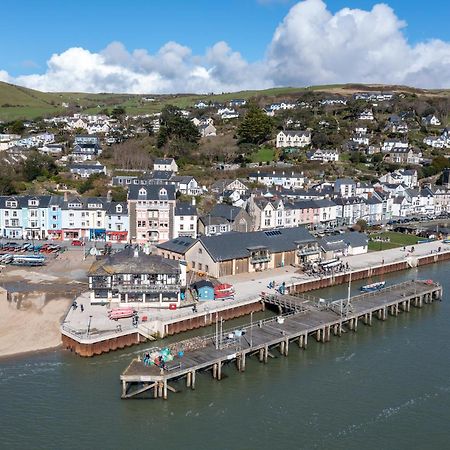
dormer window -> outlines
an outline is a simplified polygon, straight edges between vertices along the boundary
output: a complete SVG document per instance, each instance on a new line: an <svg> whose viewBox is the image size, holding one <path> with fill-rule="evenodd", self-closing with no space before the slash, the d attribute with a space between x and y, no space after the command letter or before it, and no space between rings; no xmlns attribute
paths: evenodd
<svg viewBox="0 0 450 450"><path fill-rule="evenodd" d="M122 213L123 208L122 207L121 205L117 205L116 208L116 212L118 213Z"/></svg>
<svg viewBox="0 0 450 450"><path fill-rule="evenodd" d="M38 200L34 199L30 199L28 202L28 206L38 206L39 203Z"/></svg>
<svg viewBox="0 0 450 450"><path fill-rule="evenodd" d="M146 189L142 188L139 190L139 195L141 196L145 196L147 193Z"/></svg>
<svg viewBox="0 0 450 450"><path fill-rule="evenodd" d="M163 188L159 191L160 196L164 196L167 195L167 190Z"/></svg>
<svg viewBox="0 0 450 450"><path fill-rule="evenodd" d="M8 200L7 202L6 200L6 207L16 208L17 206L17 201Z"/></svg>

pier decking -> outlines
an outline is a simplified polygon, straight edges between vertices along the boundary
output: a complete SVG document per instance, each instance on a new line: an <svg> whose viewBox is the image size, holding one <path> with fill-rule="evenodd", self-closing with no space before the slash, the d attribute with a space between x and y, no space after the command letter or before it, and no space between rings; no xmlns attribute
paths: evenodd
<svg viewBox="0 0 450 450"><path fill-rule="evenodd" d="M194 389L196 384L196 372L204 370L212 370L213 377L221 380L223 363L235 362L239 371L245 371L246 358L255 355L263 362L267 362L271 349L277 347L282 355L288 356L290 342L297 341L299 347L305 349L311 336L320 342L328 342L333 334L339 337L345 328L356 332L360 321L370 326L374 315L380 320L386 320L389 315L396 316L401 312L410 312L411 305L418 308L442 298L442 289L441 284L429 281L411 281L391 286L380 291L353 296L350 300L326 301L303 296L262 295L262 301L278 305L285 313L278 317L256 322L240 329L239 337L227 331L176 343L170 346L173 352L182 350L185 355L167 363L164 370L155 366L146 366L138 359L134 359L120 377L122 384L122 398L131 398L152 390L154 398L168 398L168 391L176 391L168 382L186 378L186 386ZM219 314L215 320L220 321Z"/></svg>

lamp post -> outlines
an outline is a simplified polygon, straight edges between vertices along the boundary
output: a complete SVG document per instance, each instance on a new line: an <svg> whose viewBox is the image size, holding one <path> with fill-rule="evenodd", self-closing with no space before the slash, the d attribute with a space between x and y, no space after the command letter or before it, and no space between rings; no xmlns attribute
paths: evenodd
<svg viewBox="0 0 450 450"><path fill-rule="evenodd" d="M92 317L92 315L89 315L89 318L87 332L87 337L89 337L91 323Z"/></svg>

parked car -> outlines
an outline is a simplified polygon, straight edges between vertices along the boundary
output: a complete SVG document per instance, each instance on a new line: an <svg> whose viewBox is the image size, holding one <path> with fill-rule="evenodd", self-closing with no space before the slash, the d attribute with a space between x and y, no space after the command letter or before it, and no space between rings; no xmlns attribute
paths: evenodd
<svg viewBox="0 0 450 450"><path fill-rule="evenodd" d="M83 241L77 239L73 239L75 240L72 240L71 245L74 246L83 246L85 245Z"/></svg>

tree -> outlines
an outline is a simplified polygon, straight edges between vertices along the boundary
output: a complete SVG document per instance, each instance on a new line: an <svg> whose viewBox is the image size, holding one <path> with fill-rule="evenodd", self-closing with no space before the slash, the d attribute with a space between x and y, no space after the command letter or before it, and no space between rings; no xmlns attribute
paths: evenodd
<svg viewBox="0 0 450 450"><path fill-rule="evenodd" d="M188 119L182 116L180 109L172 105L167 105L162 110L160 118L160 124L161 124L157 140L157 147L160 148L167 146L170 148L182 146L186 144L197 146L200 139L200 133L194 124Z"/></svg>
<svg viewBox="0 0 450 450"><path fill-rule="evenodd" d="M272 118L266 115L263 110L258 107L257 105L252 103L249 106L246 116L239 126L237 132L240 143L246 143L259 145L270 139L274 126Z"/></svg>
<svg viewBox="0 0 450 450"><path fill-rule="evenodd" d="M43 177L47 178L53 175L57 174L57 167L52 157L44 155L42 155L36 151L30 153L22 168L23 176L25 181L33 181L39 177Z"/></svg>
<svg viewBox="0 0 450 450"><path fill-rule="evenodd" d="M126 111L124 107L118 106L117 106L112 110L111 115L114 119L118 119L125 115Z"/></svg>
<svg viewBox="0 0 450 450"><path fill-rule="evenodd" d="M24 121L17 120L10 125L9 129L11 133L20 135L24 130L25 128L23 122Z"/></svg>
<svg viewBox="0 0 450 450"><path fill-rule="evenodd" d="M363 219L359 219L353 227L354 230L357 231L363 232L367 230L368 226L367 222Z"/></svg>

